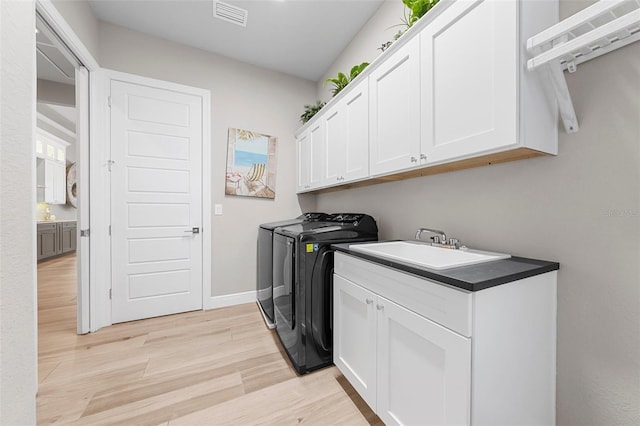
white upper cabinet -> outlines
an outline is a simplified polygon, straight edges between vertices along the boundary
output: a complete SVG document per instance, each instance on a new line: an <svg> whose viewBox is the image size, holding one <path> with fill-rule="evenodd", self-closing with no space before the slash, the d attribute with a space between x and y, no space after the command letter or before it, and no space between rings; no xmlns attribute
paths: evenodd
<svg viewBox="0 0 640 426"><path fill-rule="evenodd" d="M464 0L455 2L421 31L421 101L422 147L427 164L448 162L484 154L518 148L526 148L554 154L557 148L556 109L548 106L542 88L536 80L538 76L525 70L522 44L533 25L542 25L532 20L550 23L557 20L557 5L552 2L537 2L535 13L526 14L527 2L496 0Z"/></svg>
<svg viewBox="0 0 640 426"><path fill-rule="evenodd" d="M325 143L325 153L327 161L325 163L324 184L329 185L340 183L342 177L346 166L346 119L343 108L343 104L340 103L335 105L325 114L320 119L324 121L326 138Z"/></svg>
<svg viewBox="0 0 640 426"><path fill-rule="evenodd" d="M322 184L324 179L324 168L325 158L324 154L325 138L325 129L322 121L319 121L310 128L309 135L310 162L309 165L309 185L311 189L319 188Z"/></svg>
<svg viewBox="0 0 640 426"><path fill-rule="evenodd" d="M365 70L356 86L349 85L308 123L298 135L310 138L309 181L299 192L392 175L401 178L437 173L557 153L557 106L552 94L546 92L542 73L527 71L526 40L558 21L558 1L478 0L456 0L439 3ZM363 162L366 157L369 162L367 167Z"/></svg>
<svg viewBox="0 0 640 426"><path fill-rule="evenodd" d="M37 129L35 142L36 160L36 165L37 201L53 204L66 204L66 150L69 143L41 129Z"/></svg>
<svg viewBox="0 0 640 426"><path fill-rule="evenodd" d="M420 85L419 38L415 37L392 54L369 75L370 101L370 175L379 175L418 166L420 156Z"/></svg>
<svg viewBox="0 0 640 426"><path fill-rule="evenodd" d="M310 155L309 132L307 131L298 136L296 141L297 147L297 192L303 192L309 190L310 186L309 184L310 178L309 173L310 159L311 159Z"/></svg>
<svg viewBox="0 0 640 426"><path fill-rule="evenodd" d="M365 79L353 88L350 89L343 101L343 107L345 115L345 126L346 146L345 166L342 183L348 182L364 178L369 175L369 79Z"/></svg>
<svg viewBox="0 0 640 426"><path fill-rule="evenodd" d="M332 185L345 183L367 177L369 173L369 103L368 80L365 79L353 87L348 87L346 95L323 115L321 119L325 124L325 162L324 185Z"/></svg>
<svg viewBox="0 0 640 426"><path fill-rule="evenodd" d="M324 168L325 164L324 159L324 148L325 144L324 137L324 122L321 120L316 122L304 132L297 137L297 193L313 190L318 188L323 184Z"/></svg>

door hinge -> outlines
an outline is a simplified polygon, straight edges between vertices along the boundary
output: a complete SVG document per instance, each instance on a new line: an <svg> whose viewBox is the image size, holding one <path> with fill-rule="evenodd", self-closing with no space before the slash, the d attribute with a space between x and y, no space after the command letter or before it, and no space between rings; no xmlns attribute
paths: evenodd
<svg viewBox="0 0 640 426"><path fill-rule="evenodd" d="M109 299L112 299L112 289L109 289Z"/></svg>
<svg viewBox="0 0 640 426"><path fill-rule="evenodd" d="M108 171L110 172L112 171L112 167L115 163L116 162L112 160L108 160L107 163Z"/></svg>
<svg viewBox="0 0 640 426"><path fill-rule="evenodd" d="M111 102L111 96L108 96L107 99L108 106L110 109L112 105Z"/></svg>
<svg viewBox="0 0 640 426"><path fill-rule="evenodd" d="M112 228L110 224L108 230L109 236L113 235L112 234Z"/></svg>
<svg viewBox="0 0 640 426"><path fill-rule="evenodd" d="M86 229L81 229L80 232L80 236L83 237L89 237L90 235L90 229L88 228Z"/></svg>

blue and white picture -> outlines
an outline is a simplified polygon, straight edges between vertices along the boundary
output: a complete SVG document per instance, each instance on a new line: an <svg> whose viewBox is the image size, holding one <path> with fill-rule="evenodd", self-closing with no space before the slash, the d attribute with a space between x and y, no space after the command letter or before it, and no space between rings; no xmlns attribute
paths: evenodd
<svg viewBox="0 0 640 426"><path fill-rule="evenodd" d="M235 195L275 199L276 161L276 138L250 131L239 129L229 128L228 137L228 148L225 193L229 195Z"/></svg>

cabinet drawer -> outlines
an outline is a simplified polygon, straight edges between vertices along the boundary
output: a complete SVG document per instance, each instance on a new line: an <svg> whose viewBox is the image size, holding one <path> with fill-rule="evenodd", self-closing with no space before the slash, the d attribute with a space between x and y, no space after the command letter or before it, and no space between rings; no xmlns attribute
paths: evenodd
<svg viewBox="0 0 640 426"><path fill-rule="evenodd" d="M62 225L64 229L71 228L75 228L77 227L77 223L75 222L63 222Z"/></svg>
<svg viewBox="0 0 640 426"><path fill-rule="evenodd" d="M39 231L56 230L57 224L58 223L40 223L38 224L37 225L37 230Z"/></svg>
<svg viewBox="0 0 640 426"><path fill-rule="evenodd" d="M471 337L472 301L471 292L455 289L427 279L421 278L342 253L337 252L335 256L335 273L418 314L467 337Z"/></svg>

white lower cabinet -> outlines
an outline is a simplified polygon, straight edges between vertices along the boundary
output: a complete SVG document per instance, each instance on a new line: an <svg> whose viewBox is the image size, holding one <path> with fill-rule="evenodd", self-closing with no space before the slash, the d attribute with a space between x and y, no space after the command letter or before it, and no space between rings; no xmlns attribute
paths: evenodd
<svg viewBox="0 0 640 426"><path fill-rule="evenodd" d="M334 297L334 363L366 402L387 425L503 425L530 424L551 425L555 423L556 272L550 272L475 292L468 292L342 253L335 254Z"/></svg>
<svg viewBox="0 0 640 426"><path fill-rule="evenodd" d="M459 335L411 311L384 298L380 297L376 303L377 315L378 342L377 383L378 393L377 408L378 414L386 424L413 425L462 425L469 424L469 413L471 353L471 339Z"/></svg>
<svg viewBox="0 0 640 426"><path fill-rule="evenodd" d="M376 296L368 291L335 274L334 279L334 324L340 327L334 327L334 362L370 407L375 411L377 406L376 401L377 351L376 347L377 339L376 312L375 308Z"/></svg>
<svg viewBox="0 0 640 426"><path fill-rule="evenodd" d="M379 296L337 275L334 280L336 323L342 325L335 328L334 362L365 400L386 424L411 425L432 425L469 424L469 400L471 349L470 339L459 335L385 298Z"/></svg>

